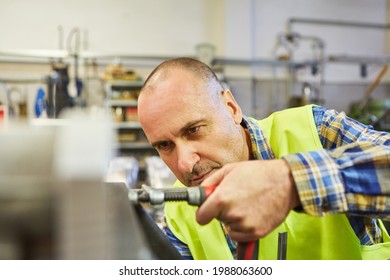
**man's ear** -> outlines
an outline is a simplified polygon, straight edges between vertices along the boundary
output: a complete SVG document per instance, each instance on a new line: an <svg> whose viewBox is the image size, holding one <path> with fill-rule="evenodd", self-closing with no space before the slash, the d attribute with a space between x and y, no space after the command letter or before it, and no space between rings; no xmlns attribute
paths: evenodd
<svg viewBox="0 0 390 280"><path fill-rule="evenodd" d="M231 114L233 118L235 121L235 123L240 124L242 120L243 114L242 116L242 111L240 107L236 101L233 95L229 89L224 89L221 94L222 94L222 98L223 102L224 105Z"/></svg>

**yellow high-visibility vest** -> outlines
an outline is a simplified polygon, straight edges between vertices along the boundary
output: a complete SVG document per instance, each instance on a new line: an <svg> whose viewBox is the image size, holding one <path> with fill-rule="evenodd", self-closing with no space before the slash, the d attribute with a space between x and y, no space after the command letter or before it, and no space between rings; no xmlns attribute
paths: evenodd
<svg viewBox="0 0 390 280"><path fill-rule="evenodd" d="M364 259L390 259L390 238L382 222L378 220L379 225L383 233L383 243L367 246L361 245L359 240L351 226L345 214L338 214L320 217L316 217L291 210L285 221L278 227L265 237L260 239L258 259L277 260L278 232L287 232L287 259L306 260L337 259L341 260ZM191 206L184 202L166 203L165 210L167 224L175 236L188 245L194 259L203 260L227 260L233 258L220 223L215 219L208 224L203 226L196 223L195 214L197 207ZM274 113L266 119L259 121L253 119L263 130L271 146L276 158L295 153L322 149L318 134L313 117L312 105L289 109ZM173 187L186 187L177 181ZM257 213L252 213L255 217Z"/></svg>

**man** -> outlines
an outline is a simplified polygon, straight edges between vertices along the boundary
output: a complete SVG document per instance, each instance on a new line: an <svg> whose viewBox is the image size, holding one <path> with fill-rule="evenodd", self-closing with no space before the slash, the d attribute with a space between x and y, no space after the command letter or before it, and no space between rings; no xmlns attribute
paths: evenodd
<svg viewBox="0 0 390 280"><path fill-rule="evenodd" d="M162 159L173 172L178 180L174 187L209 186L218 186L199 209L183 203L167 203L166 210L169 237L185 257L197 259L235 259L236 243L232 241L257 243L256 259L276 259L277 249L277 236L279 232L288 232L287 259L390 259L390 239L384 226L378 217L390 217L390 137L388 133L376 131L349 118L345 114L315 106L308 106L280 111L261 121L244 116L232 93L223 87L213 72L207 65L191 58L178 58L163 62L153 71L145 82L138 100L139 121L149 141L157 150Z"/></svg>

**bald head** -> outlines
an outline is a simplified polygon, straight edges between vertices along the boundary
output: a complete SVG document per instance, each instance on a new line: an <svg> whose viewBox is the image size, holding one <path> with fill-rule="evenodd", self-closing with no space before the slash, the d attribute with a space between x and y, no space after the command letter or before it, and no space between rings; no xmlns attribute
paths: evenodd
<svg viewBox="0 0 390 280"><path fill-rule="evenodd" d="M178 71L185 71L191 74L193 78L192 82L196 82L200 86L204 86L207 90L207 92L214 92L218 93L224 90L222 86L216 75L209 66L198 60L190 58L182 57L184 58L178 58L167 60L163 62L154 69L146 80L140 92L142 94L143 92L155 89L159 83L167 80Z"/></svg>

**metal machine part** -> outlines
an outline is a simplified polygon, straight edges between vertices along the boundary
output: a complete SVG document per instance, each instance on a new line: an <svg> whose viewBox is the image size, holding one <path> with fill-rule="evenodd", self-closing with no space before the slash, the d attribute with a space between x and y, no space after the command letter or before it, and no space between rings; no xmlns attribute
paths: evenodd
<svg viewBox="0 0 390 280"><path fill-rule="evenodd" d="M198 186L183 188L153 188L144 184L141 189L130 189L128 194L129 200L137 206L141 202L146 202L154 205L161 204L165 202L184 201L191 205L200 206L215 189L217 186L208 186L206 187ZM239 243L238 252L238 260L249 260L258 258L259 244L258 240L256 241L251 241L243 243ZM287 232L283 232L278 234L278 247L277 252L278 260L286 260L287 248Z"/></svg>
<svg viewBox="0 0 390 280"><path fill-rule="evenodd" d="M141 189L133 189L129 191L129 200L135 203L143 202L147 202L153 205L157 205L169 201L187 201L189 205L200 206L205 200L214 190L216 186L210 186L206 187L198 186L183 188L153 188L144 184Z"/></svg>
<svg viewBox="0 0 390 280"><path fill-rule="evenodd" d="M124 183L104 183L103 188L105 195L105 203L107 212L105 219L109 224L109 228L110 235L106 237L106 243L110 245L108 259L145 259L168 260L180 260L182 257L161 229L157 225L141 205L136 205L129 203L126 197L128 189Z"/></svg>
<svg viewBox="0 0 390 280"><path fill-rule="evenodd" d="M64 260L135 260L158 259L182 259L165 235L142 209L140 205L129 204L127 187L124 182L116 183L102 183L103 172L110 154L111 147L109 139L104 139L113 129L109 126L105 127L101 120L89 122L86 117L82 120L75 118L74 122L70 120L42 125L14 124L6 129L0 129L0 259L11 260L49 259ZM88 133L78 133L85 130L85 126L89 128Z"/></svg>
<svg viewBox="0 0 390 280"><path fill-rule="evenodd" d="M144 233L144 238L146 242L147 247L153 254L154 258L161 260L179 260L184 259L177 250L172 244L162 230L158 226L149 214L142 206L138 204L134 204L133 207L138 221L141 228L140 228Z"/></svg>

